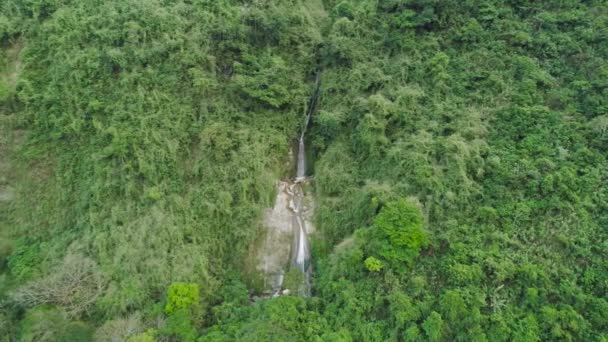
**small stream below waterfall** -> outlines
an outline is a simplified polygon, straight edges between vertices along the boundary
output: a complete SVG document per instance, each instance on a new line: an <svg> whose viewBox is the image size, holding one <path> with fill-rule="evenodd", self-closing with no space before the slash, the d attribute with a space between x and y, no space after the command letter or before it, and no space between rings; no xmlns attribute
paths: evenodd
<svg viewBox="0 0 608 342"><path fill-rule="evenodd" d="M311 180L307 175L306 150L306 132L316 105L319 92L319 83L320 75L316 74L314 91L307 108L301 132L298 138L295 162L295 175L291 180L279 182L277 186L277 195L274 206L265 213L264 224L267 229L265 239L258 254L257 269L264 279L264 291L267 295L278 296L282 294L295 293L305 296L310 296L312 271L311 260L311 255L308 237L314 230L312 223L314 204L311 195L306 193L306 184ZM285 275L288 271L292 272L296 269L303 277L300 285L296 288L284 288Z"/></svg>

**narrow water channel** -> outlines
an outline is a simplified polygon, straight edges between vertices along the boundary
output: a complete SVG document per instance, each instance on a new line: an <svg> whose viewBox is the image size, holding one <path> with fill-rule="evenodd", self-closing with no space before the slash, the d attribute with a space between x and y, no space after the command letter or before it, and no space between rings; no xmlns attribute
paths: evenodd
<svg viewBox="0 0 608 342"><path fill-rule="evenodd" d="M290 188L290 194L291 198L290 207L293 217L292 223L293 233L292 259L291 266L296 268L303 273L304 277L303 283L298 291L305 296L309 296L311 287L311 275L312 271L311 264L311 259L306 222L302 215L303 210L304 190L304 184L308 181L307 172L305 143L306 139L306 132L316 105L319 92L319 86L320 76L317 72L315 83L315 89L308 106L302 131L299 138L298 145L296 172L296 176L294 181Z"/></svg>
<svg viewBox="0 0 608 342"><path fill-rule="evenodd" d="M319 90L319 74L317 74L315 82L314 92L308 104L301 131L298 137L295 154L295 175L291 179L277 183L277 195L274 207L268 210L265 216L266 236L258 252L258 261L257 268L262 275L265 296L276 296L289 293L297 293L304 296L310 296L312 271L311 262L311 255L308 236L314 228L311 223L313 207L312 196L304 191L311 179L308 175L308 167L306 157L306 133L316 106ZM296 288L285 288L285 286L297 287L292 282L290 285L284 284L286 272L293 274L294 270L301 274L302 283Z"/></svg>

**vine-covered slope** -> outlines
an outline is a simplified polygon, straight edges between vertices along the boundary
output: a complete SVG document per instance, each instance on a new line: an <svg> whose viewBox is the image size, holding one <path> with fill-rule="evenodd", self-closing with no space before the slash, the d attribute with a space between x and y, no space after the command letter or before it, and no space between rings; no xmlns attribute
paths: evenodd
<svg viewBox="0 0 608 342"><path fill-rule="evenodd" d="M604 341L608 332L608 60L608 8L603 1L285 0L195 0L139 1L6 0L0 4L0 332L6 341L166 340L203 341L421 341L525 341L548 340ZM255 280L247 260L260 238L263 210L272 207L276 181L291 174L287 157L301 126L317 70L321 70L321 90L308 135L317 227L313 241L313 297L288 296L251 303Z"/></svg>

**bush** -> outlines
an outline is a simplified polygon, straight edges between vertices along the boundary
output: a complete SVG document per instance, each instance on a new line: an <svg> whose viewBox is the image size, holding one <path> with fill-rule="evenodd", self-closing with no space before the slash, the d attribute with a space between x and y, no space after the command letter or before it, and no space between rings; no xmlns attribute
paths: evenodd
<svg viewBox="0 0 608 342"><path fill-rule="evenodd" d="M426 231L423 229L422 214L419 208L403 199L386 204L375 219L373 227L375 237L378 241L378 251L371 251L379 253L385 260L400 269L402 264L410 265L419 254L422 248L428 246L429 242Z"/></svg>
<svg viewBox="0 0 608 342"><path fill-rule="evenodd" d="M301 89L293 86L299 84L294 82L294 73L280 56L268 56L245 56L243 64L238 63L236 66L237 75L235 81L243 92L247 94L250 98L260 101L272 107L278 108L298 98L297 96L301 96Z"/></svg>
<svg viewBox="0 0 608 342"><path fill-rule="evenodd" d="M383 266L381 261L373 257L368 257L364 262L366 267L369 271L376 272L380 271L381 270Z"/></svg>
<svg viewBox="0 0 608 342"><path fill-rule="evenodd" d="M168 315L182 309L189 309L200 305L200 292L198 284L178 282L174 282L169 288L167 295L167 302L165 310Z"/></svg>
<svg viewBox="0 0 608 342"><path fill-rule="evenodd" d="M177 336L184 341L194 341L197 334L195 327L200 324L201 314L200 292L198 284L191 283L175 282L169 288L167 295L167 303L164 311L169 315L166 324L161 333L168 336Z"/></svg>
<svg viewBox="0 0 608 342"><path fill-rule="evenodd" d="M165 325L162 330L161 333L166 336L178 337L182 341L190 342L195 340L197 335L196 326L191 314L185 309L179 309L172 313L167 320Z"/></svg>
<svg viewBox="0 0 608 342"><path fill-rule="evenodd" d="M20 336L19 341L28 342L43 342L47 341L58 342L85 341L90 341L92 337L92 330L89 326L82 322L72 322L68 320L68 316L65 312L52 307L44 306L33 309L27 312L20 326Z"/></svg>

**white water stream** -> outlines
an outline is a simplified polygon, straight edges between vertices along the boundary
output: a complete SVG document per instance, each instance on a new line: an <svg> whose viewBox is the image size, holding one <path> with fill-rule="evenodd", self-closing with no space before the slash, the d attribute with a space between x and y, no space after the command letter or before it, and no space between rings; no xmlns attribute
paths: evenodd
<svg viewBox="0 0 608 342"><path fill-rule="evenodd" d="M304 185L308 182L305 143L305 135L317 100L319 85L319 78L317 74L315 92L311 98L306 114L305 121L298 142L295 179L279 183L277 196L274 207L266 213L265 224L268 229L266 238L260 252L261 258L257 269L264 273L264 286L275 296L291 291L296 291L302 295L306 296L310 295L311 283L310 279L312 274L310 249L308 240L308 236L313 229L311 221L313 207L311 198L305 194ZM283 289L283 283L286 265L285 260L286 254L291 256L289 263L289 267L299 270L304 276L303 284L297 289ZM285 243L287 236L291 236L292 241L291 245ZM291 253L287 252L290 248Z"/></svg>

